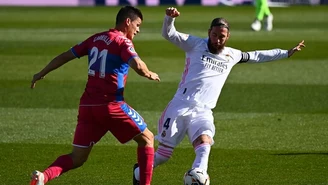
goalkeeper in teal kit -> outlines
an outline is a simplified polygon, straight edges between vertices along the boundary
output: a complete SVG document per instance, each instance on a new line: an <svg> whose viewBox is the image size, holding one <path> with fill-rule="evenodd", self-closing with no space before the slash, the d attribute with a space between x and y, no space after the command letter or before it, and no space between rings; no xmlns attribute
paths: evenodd
<svg viewBox="0 0 328 185"><path fill-rule="evenodd" d="M252 30L256 31L260 31L262 27L262 21L264 24L264 29L267 31L271 31L273 28L273 16L270 11L268 4L268 0L255 0L255 10L256 16L254 21L251 25Z"/></svg>

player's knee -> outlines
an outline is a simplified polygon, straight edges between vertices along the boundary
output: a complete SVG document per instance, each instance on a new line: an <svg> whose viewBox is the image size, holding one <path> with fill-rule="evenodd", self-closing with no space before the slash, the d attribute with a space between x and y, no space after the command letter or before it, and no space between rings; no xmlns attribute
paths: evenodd
<svg viewBox="0 0 328 185"><path fill-rule="evenodd" d="M210 136L206 135L200 135L200 136L196 138L193 142L193 146L195 147L202 144L207 144L205 143L210 144L212 143L212 138Z"/></svg>
<svg viewBox="0 0 328 185"><path fill-rule="evenodd" d="M85 148L74 147L72 153L71 153L68 155L72 158L73 164L73 168L77 168L83 165L87 160L90 152L92 148L93 147Z"/></svg>
<svg viewBox="0 0 328 185"><path fill-rule="evenodd" d="M150 130L146 129L144 132L134 138L134 139L138 144L140 146L144 146L153 147L154 145L154 136L152 132Z"/></svg>
<svg viewBox="0 0 328 185"><path fill-rule="evenodd" d="M72 158L73 164L73 168L77 168L80 167L87 161L88 157L89 156L73 153L72 153L68 155Z"/></svg>

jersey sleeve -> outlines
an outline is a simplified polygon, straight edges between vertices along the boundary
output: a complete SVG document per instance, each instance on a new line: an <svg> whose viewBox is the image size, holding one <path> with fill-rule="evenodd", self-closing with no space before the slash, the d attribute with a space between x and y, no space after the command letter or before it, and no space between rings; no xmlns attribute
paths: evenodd
<svg viewBox="0 0 328 185"><path fill-rule="evenodd" d="M76 45L71 48L72 53L78 58L82 57L86 55L88 55L88 46L90 42L91 37L82 42Z"/></svg>
<svg viewBox="0 0 328 185"><path fill-rule="evenodd" d="M235 64L243 60L243 52L240 50L232 48L230 48L230 52L229 52L232 57Z"/></svg>
<svg viewBox="0 0 328 185"><path fill-rule="evenodd" d="M200 39L197 39L197 37L192 36L188 34L182 33L177 31L174 25L175 18L169 17L170 16L165 16L162 29L162 36L166 39L179 47L186 52L189 51L195 47Z"/></svg>
<svg viewBox="0 0 328 185"><path fill-rule="evenodd" d="M258 50L254 51L242 52L242 57L239 62L241 63L246 62L251 62L256 63L273 61L283 59L288 57L288 50L276 49L272 49L270 50Z"/></svg>
<svg viewBox="0 0 328 185"><path fill-rule="evenodd" d="M135 57L138 57L138 55L134 48L133 42L128 39L124 39L121 44L121 46L120 55L123 61L127 63L129 60Z"/></svg>

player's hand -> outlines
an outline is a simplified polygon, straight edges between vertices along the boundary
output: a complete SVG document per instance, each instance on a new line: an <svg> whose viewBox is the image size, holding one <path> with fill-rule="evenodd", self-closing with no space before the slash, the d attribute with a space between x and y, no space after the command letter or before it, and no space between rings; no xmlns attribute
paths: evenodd
<svg viewBox="0 0 328 185"><path fill-rule="evenodd" d="M288 51L288 57L291 57L295 52L300 51L301 51L302 48L305 47L304 40L303 40L299 43L297 43L299 44L295 47L289 50Z"/></svg>
<svg viewBox="0 0 328 185"><path fill-rule="evenodd" d="M174 18L179 16L180 14L180 12L176 9L178 8L170 7L166 9L166 15L171 17Z"/></svg>
<svg viewBox="0 0 328 185"><path fill-rule="evenodd" d="M153 72L149 72L149 76L148 79L153 80L160 81L159 75Z"/></svg>
<svg viewBox="0 0 328 185"><path fill-rule="evenodd" d="M32 89L35 88L36 84L37 81L45 78L43 77L45 76L41 76L40 73L38 73L34 75L32 80L31 83L31 87Z"/></svg>

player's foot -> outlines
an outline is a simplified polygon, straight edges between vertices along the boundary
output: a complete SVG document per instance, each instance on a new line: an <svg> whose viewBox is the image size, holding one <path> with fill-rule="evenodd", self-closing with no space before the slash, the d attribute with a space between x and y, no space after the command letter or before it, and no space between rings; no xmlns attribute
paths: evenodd
<svg viewBox="0 0 328 185"><path fill-rule="evenodd" d="M44 174L38 171L35 171L32 173L30 185L44 185Z"/></svg>
<svg viewBox="0 0 328 185"><path fill-rule="evenodd" d="M139 167L137 162L133 167L133 185L139 185L140 181L136 179L136 172L135 172L138 167Z"/></svg>
<svg viewBox="0 0 328 185"><path fill-rule="evenodd" d="M267 31L271 31L273 28L273 15L271 14L265 17L265 28Z"/></svg>
<svg viewBox="0 0 328 185"><path fill-rule="evenodd" d="M261 29L261 22L260 21L256 19L251 25L252 30L256 31L260 31Z"/></svg>

